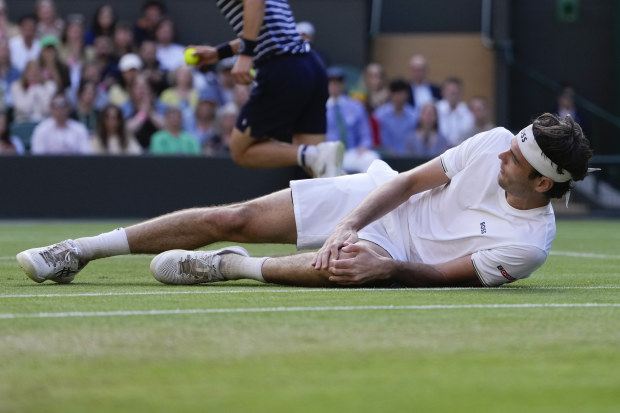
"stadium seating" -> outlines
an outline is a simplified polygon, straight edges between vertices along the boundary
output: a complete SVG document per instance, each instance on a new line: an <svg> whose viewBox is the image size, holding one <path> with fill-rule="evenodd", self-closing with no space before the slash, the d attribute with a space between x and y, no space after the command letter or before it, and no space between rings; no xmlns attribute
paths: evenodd
<svg viewBox="0 0 620 413"><path fill-rule="evenodd" d="M32 134L34 130L38 123L36 122L16 122L10 125L10 132L11 136L15 136L19 138L28 152L30 149L30 145Z"/></svg>

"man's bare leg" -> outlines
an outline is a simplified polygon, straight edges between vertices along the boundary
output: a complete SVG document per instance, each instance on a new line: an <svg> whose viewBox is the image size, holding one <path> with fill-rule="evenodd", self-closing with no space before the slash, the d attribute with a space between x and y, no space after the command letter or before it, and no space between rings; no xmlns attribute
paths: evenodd
<svg viewBox="0 0 620 413"><path fill-rule="evenodd" d="M231 140L231 155L234 162L241 166L249 168L275 168L295 165L306 168L312 176L319 177L336 176L340 174L344 147L340 148L337 143L325 143L325 134L295 134L291 143L282 142L269 138L257 139L251 136L249 127L244 131L234 128Z"/></svg>
<svg viewBox="0 0 620 413"><path fill-rule="evenodd" d="M173 249L194 249L221 241L265 243L296 243L296 228L290 189L285 189L247 202L222 206L188 209L169 214L126 228L129 245L132 253L156 253Z"/></svg>
<svg viewBox="0 0 620 413"><path fill-rule="evenodd" d="M157 253L172 249L193 249L219 241L296 243L296 228L291 195L291 190L287 189L247 202L225 206L189 209L169 214L135 225L95 236L63 241L46 247L30 249L17 254L18 263L30 278L37 282L48 280L65 283L71 282L77 273L91 260L101 258L132 253Z"/></svg>
<svg viewBox="0 0 620 413"><path fill-rule="evenodd" d="M249 134L249 128L244 133L235 128L231 140L231 156L234 162L241 166L249 168L274 168L298 165L298 145L294 145L267 138L261 139L252 138Z"/></svg>
<svg viewBox="0 0 620 413"><path fill-rule="evenodd" d="M307 287L335 287L339 285L329 280L331 273L325 270L316 270L312 264L315 252L304 253L280 257L267 258L262 264L262 268L261 273L262 279L257 278L254 274L244 271L238 267L231 266L229 261L237 261L239 264L245 260L255 260L258 258L250 258L230 255L222 258L222 272L225 278L231 280L249 278L276 284ZM361 239L358 243L372 250L378 254L385 257L391 257L387 251L378 245ZM356 254L350 253L345 253L341 251L338 259L356 258Z"/></svg>

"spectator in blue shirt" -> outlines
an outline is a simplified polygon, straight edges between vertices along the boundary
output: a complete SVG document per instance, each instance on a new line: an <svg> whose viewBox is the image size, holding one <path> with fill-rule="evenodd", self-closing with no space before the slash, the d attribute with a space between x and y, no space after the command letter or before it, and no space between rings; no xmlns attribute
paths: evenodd
<svg viewBox="0 0 620 413"><path fill-rule="evenodd" d="M331 68L327 71L329 80L328 87L330 97L327 102L327 126L326 141L340 141L345 145L346 149L343 161L343 169L348 173L365 172L372 161L380 157L375 151L371 150L372 144L370 125L366 110L362 103L346 95L345 74L340 68Z"/></svg>
<svg viewBox="0 0 620 413"><path fill-rule="evenodd" d="M382 153L401 156L409 154L406 152L405 140L414 133L418 119L418 114L415 108L408 103L410 85L403 80L398 79L391 82L389 86L390 94L389 101L375 110L374 116L379 121Z"/></svg>
<svg viewBox="0 0 620 413"><path fill-rule="evenodd" d="M438 127L438 114L436 106L433 102L428 102L421 108L419 116L419 121L413 134L406 139L406 150L408 154L413 155L417 157L430 158L441 155L445 151L450 148L450 145L445 137L441 133Z"/></svg>
<svg viewBox="0 0 620 413"><path fill-rule="evenodd" d="M0 38L0 95L2 98L2 102L0 102L0 107L3 111L13 107L13 101L11 93L11 84L19 79L22 73L12 64L10 50L8 40L5 38Z"/></svg>

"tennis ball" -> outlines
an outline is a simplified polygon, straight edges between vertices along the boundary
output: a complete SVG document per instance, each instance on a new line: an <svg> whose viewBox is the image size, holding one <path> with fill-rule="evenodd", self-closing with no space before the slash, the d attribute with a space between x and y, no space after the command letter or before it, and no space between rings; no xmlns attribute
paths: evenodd
<svg viewBox="0 0 620 413"><path fill-rule="evenodd" d="M184 53L184 57L185 61L188 65L195 65L199 62L200 58L198 55L193 55L198 51L194 48L187 48Z"/></svg>
<svg viewBox="0 0 620 413"><path fill-rule="evenodd" d="M250 75L255 78L256 76L256 70L252 68L251 70L250 68Z"/></svg>

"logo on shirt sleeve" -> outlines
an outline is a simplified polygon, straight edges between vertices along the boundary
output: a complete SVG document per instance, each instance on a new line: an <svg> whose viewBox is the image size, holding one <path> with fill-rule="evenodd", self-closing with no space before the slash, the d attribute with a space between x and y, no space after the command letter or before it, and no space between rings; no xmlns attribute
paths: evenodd
<svg viewBox="0 0 620 413"><path fill-rule="evenodd" d="M505 278L510 282L516 281L516 278L512 277L503 267L502 265L498 265L497 267L503 277Z"/></svg>

